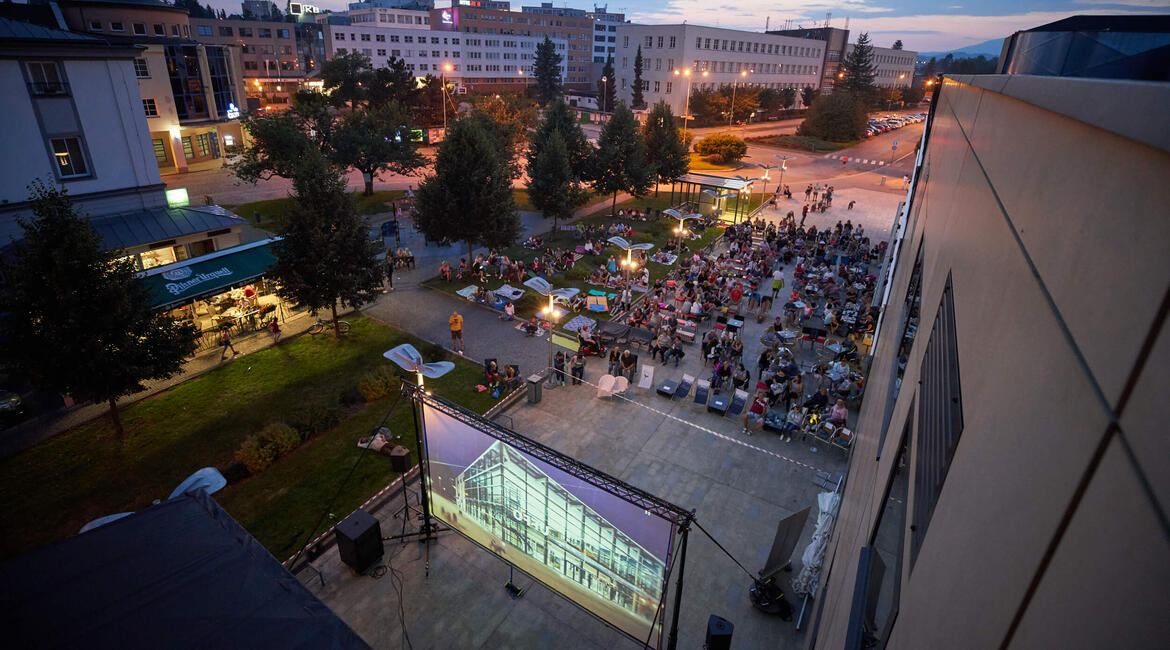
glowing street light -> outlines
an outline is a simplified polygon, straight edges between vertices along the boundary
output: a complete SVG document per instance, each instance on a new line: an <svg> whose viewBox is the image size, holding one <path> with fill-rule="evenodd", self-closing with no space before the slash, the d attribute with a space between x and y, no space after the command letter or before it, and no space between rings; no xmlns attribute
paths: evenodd
<svg viewBox="0 0 1170 650"><path fill-rule="evenodd" d="M567 313L556 306L555 299L559 298L567 300L579 293L579 289L554 289L548 281L540 277L533 277L525 281L524 285L549 298L548 306L541 309L538 314L549 322L548 336L549 344L549 371L546 384L550 388L556 383L557 379L554 369L554 358L552 337L553 333L553 324Z"/></svg>
<svg viewBox="0 0 1170 650"><path fill-rule="evenodd" d="M687 127L690 118L689 109L689 100L691 95L692 79L692 70L687 68L680 73L680 70L676 69L674 71L674 76L685 76L688 80L687 84L686 101L684 111L684 133L687 132ZM701 75L705 77L708 76L708 71L704 70Z"/></svg>
<svg viewBox="0 0 1170 650"><path fill-rule="evenodd" d="M729 108L729 129L732 127L736 89L737 80L733 80L733 91ZM741 70L738 77L746 78L749 73L749 70Z"/></svg>
<svg viewBox="0 0 1170 650"><path fill-rule="evenodd" d="M602 76L600 80L602 84L601 109L602 113L606 113L607 97L607 84L608 80L607 76Z"/></svg>
<svg viewBox="0 0 1170 650"><path fill-rule="evenodd" d="M671 208L662 211L664 214L678 220L678 227L673 231L679 238L679 245L681 246L683 237L690 233L685 227L685 220L699 218L701 215L695 213L683 214L678 210Z"/></svg>

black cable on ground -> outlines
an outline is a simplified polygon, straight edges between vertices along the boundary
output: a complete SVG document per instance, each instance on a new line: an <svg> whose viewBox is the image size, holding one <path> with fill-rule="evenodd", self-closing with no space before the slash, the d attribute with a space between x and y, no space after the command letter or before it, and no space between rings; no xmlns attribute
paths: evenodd
<svg viewBox="0 0 1170 650"><path fill-rule="evenodd" d="M297 562L306 549L308 544L332 509L335 502L354 473L359 464L372 444L372 433L371 442L362 447L357 459L339 486L337 491L329 502L317 521L292 559L289 563L290 574L295 568ZM375 432L384 426L402 398L403 393L399 392L386 414L374 430Z"/></svg>
<svg viewBox="0 0 1170 650"><path fill-rule="evenodd" d="M705 535L725 554L742 570L754 581L758 580L757 576L752 575L731 553L707 531L702 526L697 520L692 520L698 529Z"/></svg>

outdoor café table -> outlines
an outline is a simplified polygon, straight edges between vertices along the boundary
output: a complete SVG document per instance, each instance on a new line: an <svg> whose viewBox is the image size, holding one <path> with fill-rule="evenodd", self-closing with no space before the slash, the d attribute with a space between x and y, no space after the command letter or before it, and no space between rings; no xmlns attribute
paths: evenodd
<svg viewBox="0 0 1170 650"><path fill-rule="evenodd" d="M786 330L777 333L779 338L785 341L786 343L794 340L799 338L800 334L797 332Z"/></svg>
<svg viewBox="0 0 1170 650"><path fill-rule="evenodd" d="M729 318L727 322L727 327L733 332L737 332L743 325L745 321L733 318Z"/></svg>
<svg viewBox="0 0 1170 650"><path fill-rule="evenodd" d="M829 350L836 354L840 354L844 349L844 347L838 343L834 343L824 347Z"/></svg>
<svg viewBox="0 0 1170 650"><path fill-rule="evenodd" d="M802 326L802 332L809 335L814 339L819 336L823 336L827 334L827 330L822 318L816 317L811 317L804 322Z"/></svg>

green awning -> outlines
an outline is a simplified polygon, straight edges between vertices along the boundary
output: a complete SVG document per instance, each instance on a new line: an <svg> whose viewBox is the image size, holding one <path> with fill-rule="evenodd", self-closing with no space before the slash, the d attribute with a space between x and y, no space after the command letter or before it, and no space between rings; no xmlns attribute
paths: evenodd
<svg viewBox="0 0 1170 650"><path fill-rule="evenodd" d="M187 261L151 269L141 276L153 298L153 305L158 308L184 303L203 296L212 295L263 276L274 261L271 245L276 239L270 239L231 248Z"/></svg>

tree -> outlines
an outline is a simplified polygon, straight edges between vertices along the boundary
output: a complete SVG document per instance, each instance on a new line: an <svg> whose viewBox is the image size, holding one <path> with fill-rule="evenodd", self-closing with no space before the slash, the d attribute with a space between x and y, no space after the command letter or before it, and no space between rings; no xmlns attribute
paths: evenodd
<svg viewBox="0 0 1170 650"><path fill-rule="evenodd" d="M581 186L578 178L574 173L566 145L560 133L554 131L528 168L529 179L528 190L530 200L535 207L540 210L545 218L552 218L554 231L557 229L558 220L569 218L575 209L587 200L587 194Z"/></svg>
<svg viewBox="0 0 1170 650"><path fill-rule="evenodd" d="M908 107L918 105L924 97L926 89L922 80L918 80L918 82L907 88L903 89L902 94L902 99Z"/></svg>
<svg viewBox="0 0 1170 650"><path fill-rule="evenodd" d="M841 67L844 77L837 87L859 95L867 96L874 90L874 75L876 68L874 61L874 52L867 33L863 32L858 37L857 42L843 61Z"/></svg>
<svg viewBox="0 0 1170 650"><path fill-rule="evenodd" d="M365 83L368 87L367 97L370 108L379 108L387 105L391 102L397 102L404 107L409 107L416 103L419 93L418 85L412 72L407 69L405 59L390 57L386 65L372 70L367 74Z"/></svg>
<svg viewBox="0 0 1170 650"><path fill-rule="evenodd" d="M562 81L560 67L563 57L556 53L554 44L546 34L544 41L537 45L533 71L538 101L543 106L562 94Z"/></svg>
<svg viewBox="0 0 1170 650"><path fill-rule="evenodd" d="M757 96L758 108L765 116L784 108L782 104L782 94L779 89L769 88L759 89Z"/></svg>
<svg viewBox="0 0 1170 650"><path fill-rule="evenodd" d="M425 162L409 136L410 127L406 110L396 102L380 109L352 111L343 116L333 135L331 160L343 167L351 167L362 173L365 186L364 193L367 197L373 194L373 178L379 172L390 171L401 174L411 174Z"/></svg>
<svg viewBox="0 0 1170 650"><path fill-rule="evenodd" d="M429 74L422 79L416 101L411 112L414 123L424 126L433 127L443 125L444 104L446 100L443 90L443 79Z"/></svg>
<svg viewBox="0 0 1170 650"><path fill-rule="evenodd" d="M931 57L923 67L922 74L923 79L932 80L937 76L937 57Z"/></svg>
<svg viewBox="0 0 1170 650"><path fill-rule="evenodd" d="M644 196L654 181L655 167L646 160L645 144L639 135L637 120L631 110L623 102L618 102L611 118L603 127L598 138L598 147L593 156L591 167L593 188L600 194L613 193L612 211L616 211L616 200L618 192L626 191L636 196Z"/></svg>
<svg viewBox="0 0 1170 650"><path fill-rule="evenodd" d="M354 108L367 98L367 84L372 68L370 58L354 50L344 54L335 56L322 64L320 74L324 90L330 96L335 106Z"/></svg>
<svg viewBox="0 0 1170 650"><path fill-rule="evenodd" d="M280 232L282 238L273 244L275 261L271 271L279 285L278 292L281 297L305 306L314 312L329 308L336 338L341 337L337 327L337 304L358 307L373 300L382 280L382 264L377 258L377 245L370 239L368 225L358 213L340 170L322 154L315 152L303 157L293 178L293 200Z"/></svg>
<svg viewBox="0 0 1170 650"><path fill-rule="evenodd" d="M240 119L249 136L248 142L236 161L230 164L231 170L240 180L251 183L277 176L288 179L293 178L301 159L308 155L321 152L321 147L310 138L306 122L293 105L293 109L280 114L258 115L249 112Z"/></svg>
<svg viewBox="0 0 1170 650"><path fill-rule="evenodd" d="M632 93L632 100L631 104L632 108L637 110L644 109L646 106L643 95L643 89L644 83L642 78L643 64L642 49L640 44L637 49L634 61L634 75Z"/></svg>
<svg viewBox="0 0 1170 650"><path fill-rule="evenodd" d="M805 109L811 107L815 100L820 94L819 89L815 89L807 86L801 89L800 96L802 105Z"/></svg>
<svg viewBox="0 0 1170 650"><path fill-rule="evenodd" d="M614 69L612 56L608 56L606 62L603 67L601 80L598 81L599 86L600 110L604 113L612 111L616 98L616 85L617 81Z"/></svg>
<svg viewBox="0 0 1170 650"><path fill-rule="evenodd" d="M527 96L517 93L501 93L492 95L479 95L474 97L472 103L473 109L486 114L495 124L499 125L506 140L506 146L514 156L528 140L528 128L537 121L539 113L537 105Z"/></svg>
<svg viewBox="0 0 1170 650"><path fill-rule="evenodd" d="M902 50L903 48L903 42L899 39L893 43L892 49L897 50Z"/></svg>
<svg viewBox="0 0 1170 650"><path fill-rule="evenodd" d="M416 193L415 214L416 225L428 240L444 245L462 241L467 244L469 260L476 244L498 249L512 245L520 231L520 222L516 214L512 193L513 169L499 145L498 136L483 127L483 118L471 119L476 115L456 121L439 147L434 166L434 173L420 184Z"/></svg>
<svg viewBox="0 0 1170 650"><path fill-rule="evenodd" d="M0 262L0 271L6 280L0 287L0 353L6 362L26 374L35 386L47 391L71 395L79 399L107 403L114 428L119 438L124 434L116 399L144 389L144 381L169 378L181 371L183 360L195 351L196 332L189 324L178 322L154 308L145 286L136 277L135 262L117 250L102 249L101 239L88 220L78 215L66 193L37 180L29 186L32 220L17 220L25 235Z"/></svg>
<svg viewBox="0 0 1170 650"><path fill-rule="evenodd" d="M531 134L528 155L528 163L530 167L534 162L536 154L540 152L553 133L559 133L565 145L575 177L584 180L588 174L590 157L592 153L592 148L582 130L573 110L559 97L545 108L542 120Z"/></svg>
<svg viewBox="0 0 1170 650"><path fill-rule="evenodd" d="M787 110L795 104L796 98L796 90L792 88L782 88L780 94L780 103L783 109Z"/></svg>
<svg viewBox="0 0 1170 650"><path fill-rule="evenodd" d="M738 137L728 134L713 134L706 137L695 145L696 152L707 157L713 162L718 164L738 162L747 154L747 145L745 141Z"/></svg>
<svg viewBox="0 0 1170 650"><path fill-rule="evenodd" d="M689 171L689 157L671 109L667 103L660 101L651 110L642 128L642 135L645 143L646 161L655 167L655 192L657 196L658 184L670 182Z"/></svg>
<svg viewBox="0 0 1170 650"><path fill-rule="evenodd" d="M833 142L848 142L862 139L867 127L867 114L865 101L849 92L835 92L817 97L810 108L805 119L797 130L797 135L807 135Z"/></svg>

